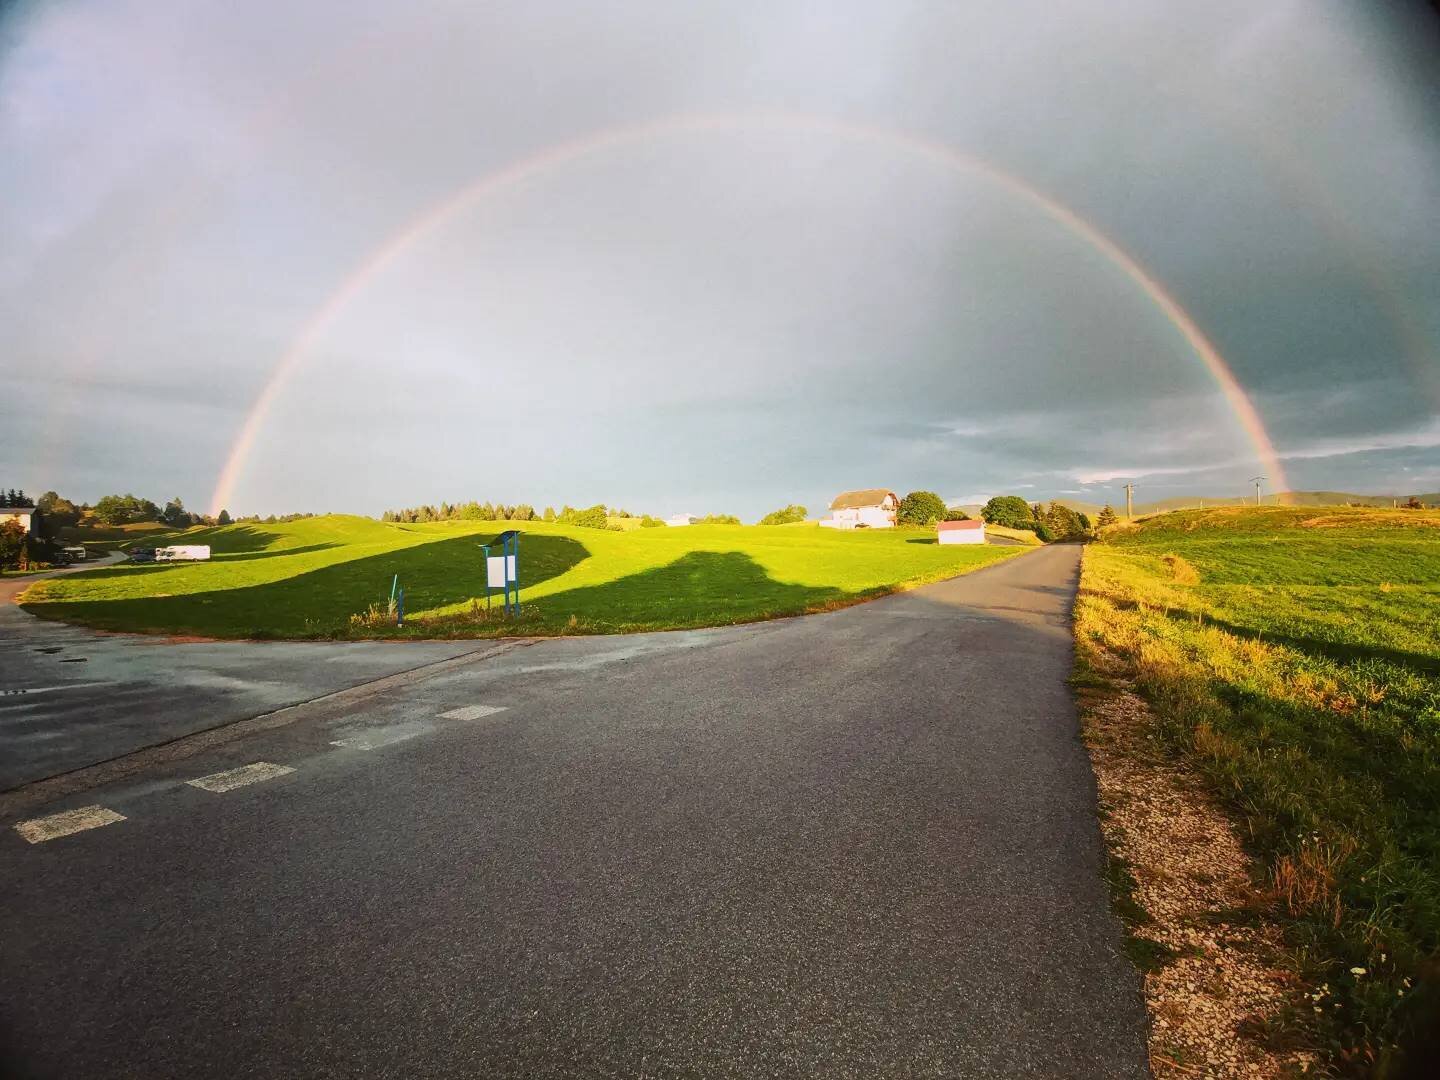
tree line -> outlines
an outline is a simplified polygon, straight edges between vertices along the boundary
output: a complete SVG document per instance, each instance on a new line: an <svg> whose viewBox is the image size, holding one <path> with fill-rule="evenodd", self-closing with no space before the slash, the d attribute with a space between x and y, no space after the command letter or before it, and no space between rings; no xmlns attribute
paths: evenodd
<svg viewBox="0 0 1440 1080"><path fill-rule="evenodd" d="M988 523L1004 527L1034 532L1040 539L1049 542L1086 539L1092 535L1092 522L1086 513L1076 511L1056 501L1032 504L1020 496L997 496L990 499L981 510L981 517ZM1108 506L1101 512L1099 520L1101 525L1113 523L1115 512Z"/></svg>

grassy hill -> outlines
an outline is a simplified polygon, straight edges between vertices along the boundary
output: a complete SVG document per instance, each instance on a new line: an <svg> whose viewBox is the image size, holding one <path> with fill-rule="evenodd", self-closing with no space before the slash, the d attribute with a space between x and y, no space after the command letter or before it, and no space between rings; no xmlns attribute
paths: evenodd
<svg viewBox="0 0 1440 1080"><path fill-rule="evenodd" d="M1263 495L1263 506L1283 505L1307 507L1350 506L1389 508L1407 501L1411 495L1366 495L1336 491L1288 491ZM1182 510L1228 506L1254 506L1254 493L1227 497L1199 496L1181 496L1161 500L1135 503L1134 510L1137 517ZM1056 501L1074 510L1096 516L1103 504L1061 498ZM1440 506L1440 492L1415 495L1426 506ZM1118 491L1116 500L1109 505L1124 515L1124 491Z"/></svg>
<svg viewBox="0 0 1440 1080"><path fill-rule="evenodd" d="M1305 974L1325 1008L1298 1001L1287 1022L1305 1039L1328 1050L1333 1066L1356 1075L1390 1075L1407 1048L1413 1064L1427 1035L1440 1030L1440 657L1440 512L1334 508L1232 507L1166 514L1135 525L1118 525L1087 550L1077 610L1077 644L1082 665L1101 680L1118 678L1144 694L1154 710L1162 746L1206 776L1235 813L1269 875L1270 913L1287 925Z"/></svg>
<svg viewBox="0 0 1440 1080"><path fill-rule="evenodd" d="M116 566L38 583L24 594L24 607L35 614L105 629L228 637L480 636L512 633L621 632L728 624L833 607L971 570L1020 552L1021 548L939 546L932 531L833 531L811 526L699 526L614 532L534 522L460 521L406 524L335 515L277 524L242 524L170 534L175 542L212 545L210 562ZM520 568L524 613L516 623L486 613L482 544L510 525L521 529ZM406 626L398 629L379 612L354 620L386 602L396 573L406 596ZM145 535L146 545L167 541L165 536Z"/></svg>

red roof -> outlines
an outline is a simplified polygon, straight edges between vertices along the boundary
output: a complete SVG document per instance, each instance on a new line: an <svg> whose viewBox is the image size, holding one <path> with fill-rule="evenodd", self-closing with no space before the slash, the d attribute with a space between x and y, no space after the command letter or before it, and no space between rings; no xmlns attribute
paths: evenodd
<svg viewBox="0 0 1440 1080"><path fill-rule="evenodd" d="M939 531L979 529L983 528L984 523L980 520L960 520L956 521L943 521L936 524Z"/></svg>

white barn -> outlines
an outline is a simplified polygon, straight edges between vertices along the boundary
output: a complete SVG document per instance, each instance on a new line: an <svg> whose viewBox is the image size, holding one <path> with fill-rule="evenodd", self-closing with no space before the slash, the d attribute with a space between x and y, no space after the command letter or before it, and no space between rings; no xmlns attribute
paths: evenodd
<svg viewBox="0 0 1440 1080"><path fill-rule="evenodd" d="M8 520L18 520L27 535L33 535L35 527L36 509L33 505L22 506L0 507L0 522Z"/></svg>
<svg viewBox="0 0 1440 1080"><path fill-rule="evenodd" d="M982 544L986 542L984 522L980 520L961 520L959 521L944 521L937 523L938 539L939 544Z"/></svg>
<svg viewBox="0 0 1440 1080"><path fill-rule="evenodd" d="M841 493L830 504L831 516L818 522L823 527L842 529L867 528L890 528L895 526L899 500L895 493L886 489L863 489Z"/></svg>
<svg viewBox="0 0 1440 1080"><path fill-rule="evenodd" d="M675 514L666 519L666 526L679 527L688 526L694 524L697 519L695 515L689 514Z"/></svg>

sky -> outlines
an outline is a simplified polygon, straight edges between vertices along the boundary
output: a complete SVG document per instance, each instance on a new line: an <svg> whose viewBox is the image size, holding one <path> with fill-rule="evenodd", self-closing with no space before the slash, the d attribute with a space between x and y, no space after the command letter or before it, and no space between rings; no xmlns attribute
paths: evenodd
<svg viewBox="0 0 1440 1080"><path fill-rule="evenodd" d="M816 515L844 488L934 489L954 505L1005 493L1119 503L1130 480L1138 501L1285 487L1401 494L1440 491L1440 216L1440 17L1431 5L1344 0L952 3L633 2L608 4L337 1L76 0L0 5L0 485L91 501L115 491L230 513L355 512L460 500L620 506L636 512L758 515L796 501Z"/></svg>

